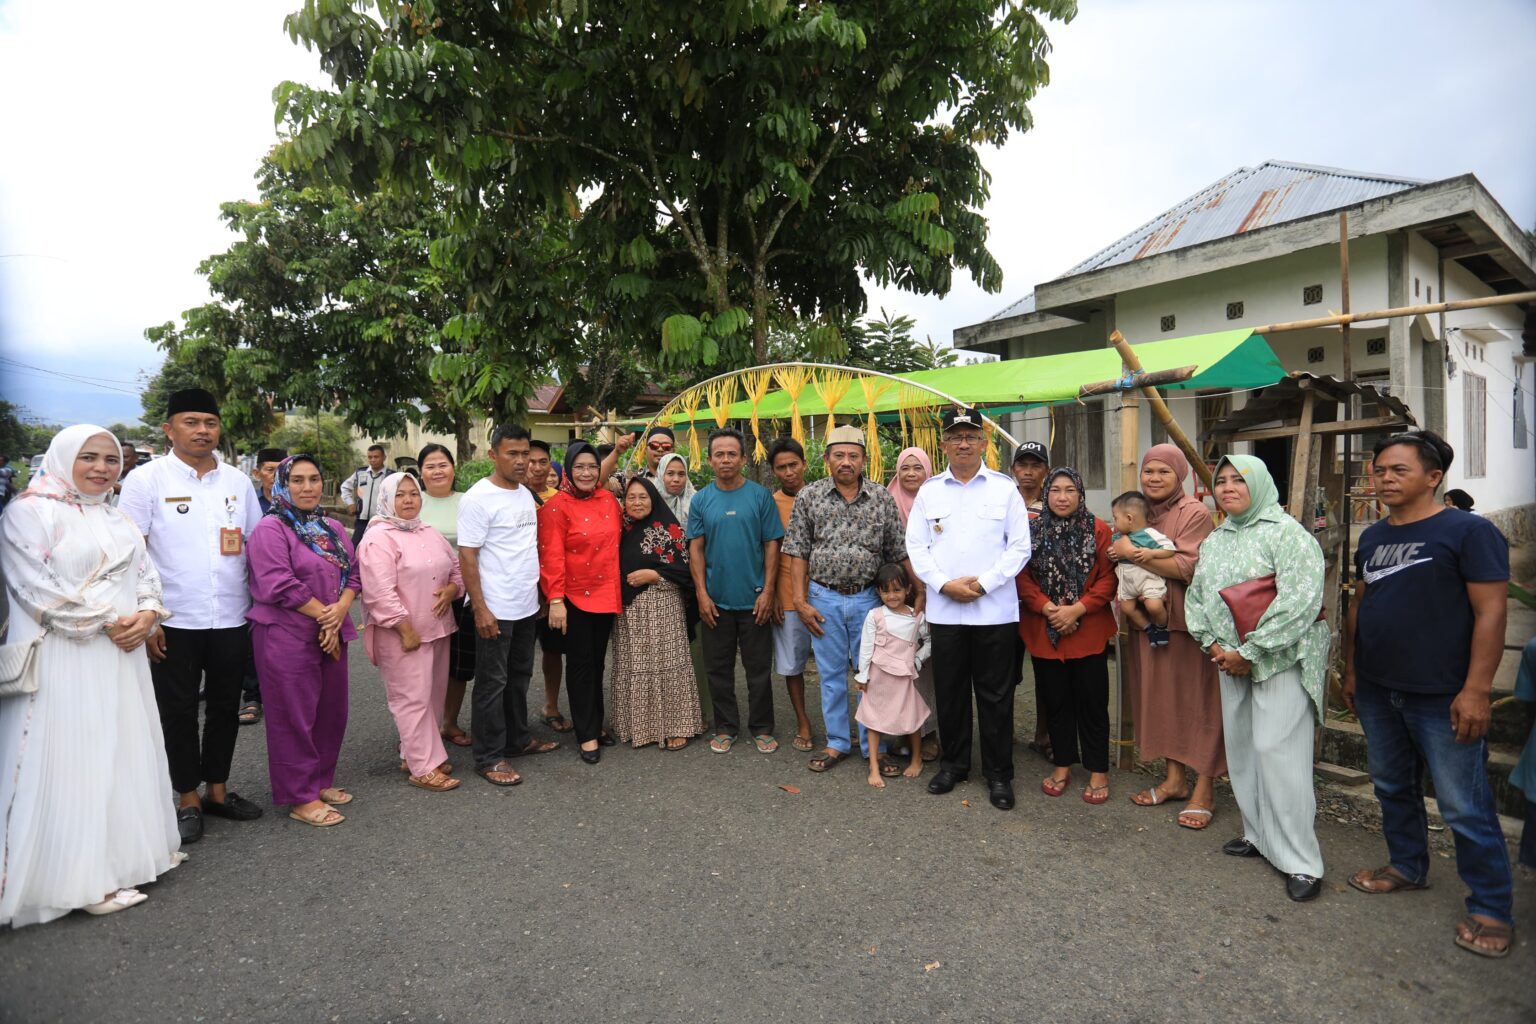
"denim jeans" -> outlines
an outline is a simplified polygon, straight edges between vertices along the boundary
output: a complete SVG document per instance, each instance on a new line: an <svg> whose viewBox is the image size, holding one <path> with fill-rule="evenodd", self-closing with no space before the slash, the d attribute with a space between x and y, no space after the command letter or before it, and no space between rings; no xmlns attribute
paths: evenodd
<svg viewBox="0 0 1536 1024"><path fill-rule="evenodd" d="M849 710L849 672L857 670L863 625L868 613L881 602L873 585L855 595L845 595L811 582L808 591L809 603L823 616L822 637L812 636L811 644L820 680L821 701L828 748L851 753L851 718ZM868 757L867 730L859 725L860 755Z"/></svg>
<svg viewBox="0 0 1536 1024"><path fill-rule="evenodd" d="M1458 874L1471 891L1466 901L1467 910L1512 925L1512 870L1486 770L1487 742L1457 743L1448 711L1455 694L1423 694L1384 688L1362 681L1357 684L1356 710L1368 744L1368 765L1383 815L1383 828L1392 867L1411 881L1426 882L1430 864L1422 772L1428 767L1441 813L1454 838Z"/></svg>

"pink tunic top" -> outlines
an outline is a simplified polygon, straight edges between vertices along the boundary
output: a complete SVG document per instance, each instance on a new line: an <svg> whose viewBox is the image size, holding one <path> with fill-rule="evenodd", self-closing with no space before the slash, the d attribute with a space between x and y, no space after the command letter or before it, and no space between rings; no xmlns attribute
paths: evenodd
<svg viewBox="0 0 1536 1024"><path fill-rule="evenodd" d="M440 532L426 524L411 532L380 524L368 529L358 550L363 587L362 600L365 616L365 647L372 658L375 634L378 629L392 629L407 618L424 644L454 633L457 627L451 605L443 615L434 615L435 591L448 583L454 584L460 597L465 592L459 565L451 547Z"/></svg>

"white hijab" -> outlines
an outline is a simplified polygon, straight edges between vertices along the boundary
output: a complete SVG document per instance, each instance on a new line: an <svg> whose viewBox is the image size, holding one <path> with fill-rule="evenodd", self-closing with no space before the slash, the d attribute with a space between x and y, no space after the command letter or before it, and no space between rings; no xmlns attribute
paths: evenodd
<svg viewBox="0 0 1536 1024"><path fill-rule="evenodd" d="M669 452L661 457L658 461L654 483L656 488L681 525L686 526L691 501L695 494L695 489L690 478L686 477L683 491L676 496L668 491L664 481L664 475L671 461L675 460L682 463L685 473L688 468L686 460L680 455L674 452Z"/></svg>
<svg viewBox="0 0 1536 1024"><path fill-rule="evenodd" d="M96 436L108 436L116 446L116 438L107 430L94 424L79 424L62 429L51 441L44 458L43 471L30 482L24 493L57 500L76 505L94 505L107 503L112 493L110 489L98 496L87 496L80 492L73 480L74 464L85 444Z"/></svg>

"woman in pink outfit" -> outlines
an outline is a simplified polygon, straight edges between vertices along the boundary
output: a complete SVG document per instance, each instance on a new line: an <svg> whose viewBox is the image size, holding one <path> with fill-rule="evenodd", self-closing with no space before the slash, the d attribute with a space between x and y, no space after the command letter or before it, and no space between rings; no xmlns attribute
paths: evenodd
<svg viewBox="0 0 1536 1024"><path fill-rule="evenodd" d="M447 686L450 637L457 630L451 603L465 592L458 563L444 535L420 519L421 491L413 475L392 473L380 483L375 512L359 548L365 616L365 649L385 682L388 704L399 731L402 764L411 784L434 792L457 788L442 740L440 717Z"/></svg>

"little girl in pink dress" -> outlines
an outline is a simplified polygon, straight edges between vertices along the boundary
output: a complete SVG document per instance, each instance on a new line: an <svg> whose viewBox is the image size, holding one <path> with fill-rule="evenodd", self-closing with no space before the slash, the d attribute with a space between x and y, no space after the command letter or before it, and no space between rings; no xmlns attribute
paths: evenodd
<svg viewBox="0 0 1536 1024"><path fill-rule="evenodd" d="M929 651L929 632L925 620L910 607L912 584L903 565L888 563L877 572L876 586L883 605L870 611L863 626L858 673L854 676L861 698L855 719L869 731L870 786L885 788L879 751L881 737L905 736L910 753L909 765L901 774L910 779L922 775L920 730L932 713L914 685L918 672ZM894 765L886 771L895 775Z"/></svg>

